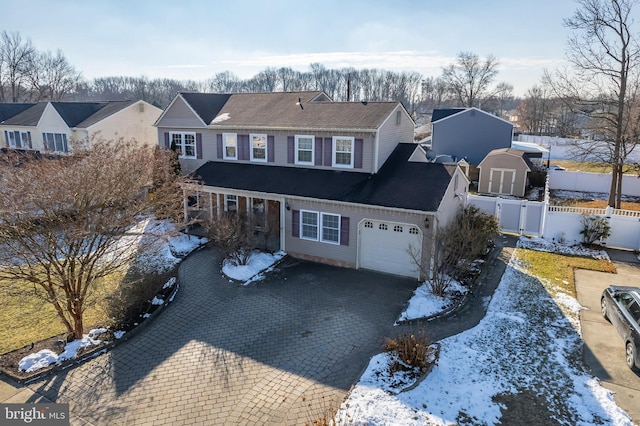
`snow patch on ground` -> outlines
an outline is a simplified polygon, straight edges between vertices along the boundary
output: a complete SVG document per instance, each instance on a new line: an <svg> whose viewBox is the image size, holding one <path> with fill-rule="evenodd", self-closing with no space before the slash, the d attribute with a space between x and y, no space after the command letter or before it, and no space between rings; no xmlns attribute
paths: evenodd
<svg viewBox="0 0 640 426"><path fill-rule="evenodd" d="M245 265L234 265L229 261L225 259L223 262L222 272L228 277L238 281L242 281L246 285L252 282L258 281L264 278L264 274L262 273L269 271L271 267L285 256L284 252L280 251L272 254L270 253L255 252L251 255L247 264Z"/></svg>
<svg viewBox="0 0 640 426"><path fill-rule="evenodd" d="M529 237L521 237L518 241L517 247L522 248L568 255L572 255L590 257L596 259L604 259L609 260L608 254L603 250L597 250L585 247L581 245L569 245L546 240L541 238Z"/></svg>
<svg viewBox="0 0 640 426"><path fill-rule="evenodd" d="M430 282L426 281L416 289L407 307L402 313L397 321L413 320L414 319L428 317L444 311L452 307L462 296L468 292L468 288L457 281L453 280L443 297L437 296L432 292Z"/></svg>
<svg viewBox="0 0 640 426"><path fill-rule="evenodd" d="M19 370L29 373L49 366L53 364L59 364L64 361L72 359L76 357L78 351L83 348L100 344L101 340L95 340L92 336L96 336L107 331L105 328L90 330L88 334L83 336L83 338L75 340L66 344L61 354L57 354L49 349L45 349L35 353L27 355L19 361L18 366Z"/></svg>

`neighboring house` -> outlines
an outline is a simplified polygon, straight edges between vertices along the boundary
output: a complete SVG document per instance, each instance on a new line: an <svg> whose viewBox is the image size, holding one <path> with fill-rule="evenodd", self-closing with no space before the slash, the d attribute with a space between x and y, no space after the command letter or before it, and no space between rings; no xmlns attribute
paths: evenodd
<svg viewBox="0 0 640 426"><path fill-rule="evenodd" d="M297 92L293 93L223 94L179 93L157 121L158 143L168 148L173 144L180 151L183 170L190 170L203 184L195 208L208 217L235 211L252 213L259 219L259 228L269 235L267 239L272 250L283 250L295 257L352 268L363 268L416 278L425 278L417 263L428 273L437 229L450 221L461 207L468 187L468 181L458 167L428 163L422 148L412 142L414 123L402 104L394 102L332 102L324 92ZM418 262L409 253L410 245ZM191 213L185 206L185 216Z"/></svg>
<svg viewBox="0 0 640 426"><path fill-rule="evenodd" d="M456 108L452 109L440 109L434 110L432 118L432 135L430 156L434 158L440 155L449 155L456 161L464 159L471 165L478 165L489 152L495 149L510 147L513 137L513 124L501 118L476 108Z"/></svg>
<svg viewBox="0 0 640 426"><path fill-rule="evenodd" d="M3 147L59 153L67 153L72 151L72 141L80 143L89 143L92 139L115 140L122 138L128 140L133 139L142 144L155 145L157 134L153 125L162 112L162 110L144 101L75 102L42 102L35 104L23 104L25 107L16 107L20 104L0 104L0 111L13 108L19 112L3 118L0 122L0 135Z"/></svg>
<svg viewBox="0 0 640 426"><path fill-rule="evenodd" d="M529 173L533 170L534 166L527 157L525 151L518 150L510 148L502 148L491 151L480 163L478 167L480 171L479 175L478 192L483 193L509 195L520 197L524 197L529 181Z"/></svg>

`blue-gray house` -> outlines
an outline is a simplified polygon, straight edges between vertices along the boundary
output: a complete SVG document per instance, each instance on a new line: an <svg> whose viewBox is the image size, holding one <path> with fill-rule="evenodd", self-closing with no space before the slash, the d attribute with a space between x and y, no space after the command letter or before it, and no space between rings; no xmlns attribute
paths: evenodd
<svg viewBox="0 0 640 426"><path fill-rule="evenodd" d="M453 157L456 162L464 158L470 165L478 165L490 151L501 148L510 148L513 135L513 124L508 121L476 108L454 108L452 109L440 109L434 110L432 119L431 157L446 155Z"/></svg>

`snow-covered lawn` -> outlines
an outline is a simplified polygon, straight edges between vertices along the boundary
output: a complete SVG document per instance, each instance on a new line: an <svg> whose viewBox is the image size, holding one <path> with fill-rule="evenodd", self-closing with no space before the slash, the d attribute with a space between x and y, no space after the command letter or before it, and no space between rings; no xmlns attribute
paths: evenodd
<svg viewBox="0 0 640 426"><path fill-rule="evenodd" d="M252 253L247 264L245 265L233 265L229 260L224 260L222 270L225 275L237 281L242 281L244 285L260 280L264 278L264 273L269 272L275 264L285 256L285 252L268 253L258 252Z"/></svg>
<svg viewBox="0 0 640 426"><path fill-rule="evenodd" d="M372 358L367 370L338 411L337 418L346 424L401 425L497 424L502 416L501 408L510 395L529 394L542 399L550 417L562 425L610 424L619 425L631 425L631 419L615 404L611 393L599 385L598 381L582 368L581 340L578 317L579 305L569 295L560 295L560 300L554 300L539 280L520 269L515 255L511 260L492 299L485 317L479 325L467 331L441 341L441 350L438 363L424 381L411 390L395 394L385 390L389 388L388 379L381 381L385 376L373 373L385 360L385 353ZM523 240L522 245L536 245L552 251L573 253L575 248L546 245L543 241ZM532 416L540 415L541 408L524 404ZM570 318L559 308L559 304L570 307ZM531 419L522 418L523 425Z"/></svg>

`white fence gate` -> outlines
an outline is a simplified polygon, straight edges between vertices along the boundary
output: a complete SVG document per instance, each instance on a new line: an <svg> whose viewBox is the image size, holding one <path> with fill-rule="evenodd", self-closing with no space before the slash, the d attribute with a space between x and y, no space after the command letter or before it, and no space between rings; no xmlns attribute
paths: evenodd
<svg viewBox="0 0 640 426"><path fill-rule="evenodd" d="M544 202L538 202L522 200L504 199L497 197L492 197L469 195L467 198L467 203L476 207L483 212L495 216L498 220L499 226L502 232L513 233L521 235L540 237L543 235L544 214L546 209Z"/></svg>
<svg viewBox="0 0 640 426"><path fill-rule="evenodd" d="M538 237L558 241L562 240L568 243L582 243L582 236L580 232L582 228L581 218L583 214L601 216L607 218L611 227L611 235L600 243L607 247L634 250L640 250L640 212L607 208L603 209L551 206L544 202L503 199L496 197L469 195L466 204L476 206L481 211L497 217L501 232Z"/></svg>

